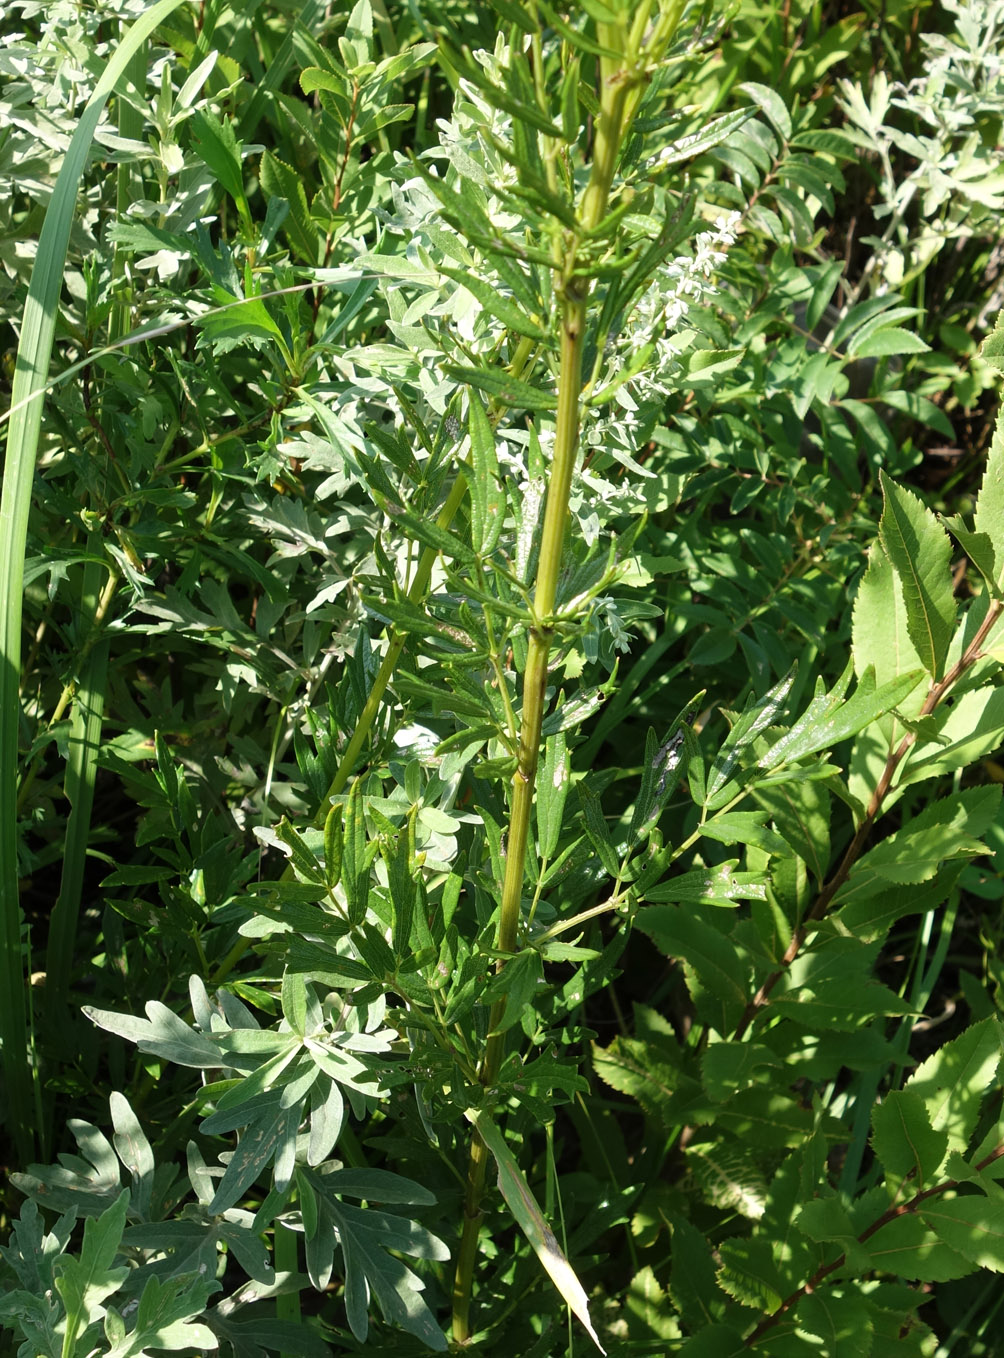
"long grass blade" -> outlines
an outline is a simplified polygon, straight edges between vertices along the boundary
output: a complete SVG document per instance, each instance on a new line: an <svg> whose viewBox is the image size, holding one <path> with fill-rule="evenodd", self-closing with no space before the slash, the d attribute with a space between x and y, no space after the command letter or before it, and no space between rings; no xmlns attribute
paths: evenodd
<svg viewBox="0 0 1004 1358"><path fill-rule="evenodd" d="M29 1067L28 1014L20 934L16 820L19 696L24 555L32 485L41 423L42 397L50 362L61 285L78 188L105 103L136 52L182 0L160 0L134 23L123 37L83 111L59 173L43 223L23 315L11 397L14 412L9 424L0 511L0 1030L8 1128L21 1162L32 1158L39 1094Z"/></svg>
<svg viewBox="0 0 1004 1358"><path fill-rule="evenodd" d="M83 886L85 861L89 839L98 753L100 746L109 650L108 639L95 630L102 584L107 568L100 562L98 544L91 544L94 554L85 567L81 599L81 641L86 652L80 660L70 733L64 789L71 808L67 822L60 891L50 919L46 963L45 1007L48 1031L53 1031L67 1000Z"/></svg>

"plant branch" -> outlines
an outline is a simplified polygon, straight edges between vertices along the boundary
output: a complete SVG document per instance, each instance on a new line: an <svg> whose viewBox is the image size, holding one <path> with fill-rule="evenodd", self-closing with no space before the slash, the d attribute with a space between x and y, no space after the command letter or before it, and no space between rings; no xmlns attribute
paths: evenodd
<svg viewBox="0 0 1004 1358"><path fill-rule="evenodd" d="M752 1347L764 1334L777 1325L802 1297L814 1291L825 1278L845 1265L847 1253L843 1252L828 1264L820 1266L810 1278L784 1300L776 1311L763 1319L743 1341L745 1347ZM892 1220L915 1211L926 1201L957 1189L961 1181L949 1179L919 1192L907 1202L892 1206L882 1213L856 1237L857 1243L863 1244ZM974 1167L980 1173L1004 1155L1004 1143L1001 1143Z"/></svg>
<svg viewBox="0 0 1004 1358"><path fill-rule="evenodd" d="M794 932L781 961L781 966L767 977L747 1006L734 1035L735 1041L742 1037L761 1008L765 1006L772 990L797 957L809 932L809 927L823 918L865 847L897 770L916 740L916 732L908 732L888 757L861 822L832 877L824 885L814 903ZM992 600L981 625L961 658L940 681L932 684L918 715L919 719L931 715L956 683L981 656L983 644L1004 610L1004 602Z"/></svg>

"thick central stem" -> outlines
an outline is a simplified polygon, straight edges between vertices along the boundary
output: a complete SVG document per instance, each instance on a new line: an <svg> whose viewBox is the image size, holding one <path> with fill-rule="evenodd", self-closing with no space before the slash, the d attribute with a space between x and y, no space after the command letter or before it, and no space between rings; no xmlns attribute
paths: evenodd
<svg viewBox="0 0 1004 1358"><path fill-rule="evenodd" d="M523 882L546 696L548 667L553 631L553 613L561 567L569 499L578 443L584 324L586 311L585 288L576 294L570 289L563 303L559 386L554 451L542 535L534 603L534 621L530 631L524 678L517 767L512 779L509 826L497 938L499 951L510 953L516 950ZM473 1274L481 1216L481 1205L489 1153L479 1134L474 1130L465 1196L463 1230L457 1257L453 1301L453 1337L463 1344L470 1338L469 1315ZM504 1053L505 1035L497 1030L504 1010L504 998L492 1005L487 1040L478 1076L487 1090L496 1082Z"/></svg>
<svg viewBox="0 0 1004 1358"><path fill-rule="evenodd" d="M531 815L546 700L549 661L555 626L554 612L562 565L570 493L578 449L585 327L591 282L584 261L586 247L606 216L621 145L640 101L649 64L662 56L678 20L682 0L660 10L658 20L649 24L654 0L639 0L632 18L597 25L597 38L605 54L599 58L599 111L595 119L589 180L576 212L579 230L564 233L555 247L555 270L560 280L560 360L554 448L545 511L524 674L517 767L512 780L505 867L501 887L497 941L500 953L516 952ZM478 1132L474 1130L465 1196L463 1228L457 1257L453 1301L453 1339L463 1345L470 1339L469 1309L489 1152ZM504 1058L505 1036L499 1029L505 1005L502 998L493 1004L479 1076L490 1100Z"/></svg>

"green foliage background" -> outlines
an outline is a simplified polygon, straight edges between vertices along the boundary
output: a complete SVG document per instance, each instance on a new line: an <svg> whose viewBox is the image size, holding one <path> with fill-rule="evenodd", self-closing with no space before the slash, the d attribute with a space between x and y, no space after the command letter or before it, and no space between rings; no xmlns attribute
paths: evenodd
<svg viewBox="0 0 1004 1358"><path fill-rule="evenodd" d="M1004 612L1004 437L996 414L1004 354L999 277L1004 4L549 3L364 0L353 6L60 0L11 8L0 45L0 250L8 411L0 551L0 857L7 1188L0 1307L12 1354L33 1355L482 1351L853 1358L995 1354L1004 1236L1000 981Z"/></svg>

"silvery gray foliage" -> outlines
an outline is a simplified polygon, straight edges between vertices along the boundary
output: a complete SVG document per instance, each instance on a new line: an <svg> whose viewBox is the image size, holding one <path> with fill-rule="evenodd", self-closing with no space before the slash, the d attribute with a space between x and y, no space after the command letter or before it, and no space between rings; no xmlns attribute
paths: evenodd
<svg viewBox="0 0 1004 1358"><path fill-rule="evenodd" d="M838 82L840 104L856 143L875 157L881 202L875 209L876 219L886 222L881 236L869 242L874 248L867 268L873 290L897 289L919 276L944 245L976 236L995 238L1004 200L1004 179L993 141L1004 107L1004 7L999 0L939 0L939 8L954 21L950 34L926 32L921 36L923 73L906 84L891 81L880 68L867 91L846 78Z"/></svg>

